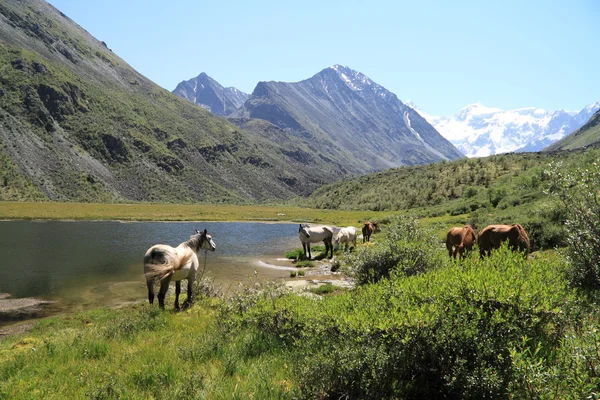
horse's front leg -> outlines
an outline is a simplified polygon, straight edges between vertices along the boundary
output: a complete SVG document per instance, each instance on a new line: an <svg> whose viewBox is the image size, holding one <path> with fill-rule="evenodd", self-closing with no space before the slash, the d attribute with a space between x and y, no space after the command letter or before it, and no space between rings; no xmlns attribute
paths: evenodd
<svg viewBox="0 0 600 400"><path fill-rule="evenodd" d="M176 287L175 295L176 293L174 306L175 310L180 310L179 300L179 296L181 292L181 281L175 281Z"/></svg>
<svg viewBox="0 0 600 400"><path fill-rule="evenodd" d="M189 277L187 281L187 298L184 303L183 306L184 309L189 308L187 307L191 306L193 294L193 284L195 281L195 276L191 277Z"/></svg>
<svg viewBox="0 0 600 400"><path fill-rule="evenodd" d="M308 260L312 259L311 252L310 242L306 244L308 255Z"/></svg>

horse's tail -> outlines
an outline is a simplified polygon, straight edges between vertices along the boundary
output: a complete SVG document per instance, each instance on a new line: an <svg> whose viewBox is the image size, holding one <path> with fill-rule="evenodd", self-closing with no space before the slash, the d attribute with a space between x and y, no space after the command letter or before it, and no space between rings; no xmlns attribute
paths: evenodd
<svg viewBox="0 0 600 400"><path fill-rule="evenodd" d="M144 271L147 281L154 280L162 280L173 274L177 270L182 268L189 260L192 256L194 254L190 252L185 255L178 261L170 252L156 248L146 253L144 260Z"/></svg>

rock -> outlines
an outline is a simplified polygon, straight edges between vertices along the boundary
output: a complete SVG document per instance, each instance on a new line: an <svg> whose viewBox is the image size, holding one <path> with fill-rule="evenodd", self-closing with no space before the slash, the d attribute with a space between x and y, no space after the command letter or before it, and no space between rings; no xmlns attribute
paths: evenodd
<svg viewBox="0 0 600 400"><path fill-rule="evenodd" d="M6 321L22 320L31 318L44 316L48 314L52 311L53 305L57 302L33 298L20 298L14 299L10 298L5 294L0 294L0 323Z"/></svg>

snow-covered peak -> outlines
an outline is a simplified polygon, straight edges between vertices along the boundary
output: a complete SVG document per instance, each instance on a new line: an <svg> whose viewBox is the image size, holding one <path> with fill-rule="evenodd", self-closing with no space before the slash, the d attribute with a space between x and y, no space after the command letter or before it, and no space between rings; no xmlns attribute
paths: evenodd
<svg viewBox="0 0 600 400"><path fill-rule="evenodd" d="M600 110L600 100L597 101L587 106L582 110L579 112L583 112L591 114L595 113L599 108Z"/></svg>
<svg viewBox="0 0 600 400"><path fill-rule="evenodd" d="M425 113L412 103L410 105L438 130L445 138L449 140L466 155L470 157L476 157L515 151L538 151L567 135L587 122L593 113L600 109L600 100L589 105L577 113L570 113L564 110L548 111L540 108L532 107L521 108L512 110L505 110L485 106L480 103L473 103L463 108L453 116L432 116Z"/></svg>
<svg viewBox="0 0 600 400"><path fill-rule="evenodd" d="M455 115L456 119L464 121L468 119L489 117L495 113L502 111L501 109L497 108L493 108L487 107L478 102L468 105L463 108Z"/></svg>

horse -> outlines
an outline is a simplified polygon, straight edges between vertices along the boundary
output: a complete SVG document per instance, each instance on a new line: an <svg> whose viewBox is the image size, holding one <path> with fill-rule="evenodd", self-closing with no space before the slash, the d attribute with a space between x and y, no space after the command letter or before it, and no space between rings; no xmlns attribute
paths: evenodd
<svg viewBox="0 0 600 400"><path fill-rule="evenodd" d="M377 227L377 223L375 223L367 221L363 225L362 229L363 239L363 243L368 242L370 241L370 237L374 232Z"/></svg>
<svg viewBox="0 0 600 400"><path fill-rule="evenodd" d="M508 241L510 248L514 251L524 252L525 258L530 247L530 242L526 232L520 224L512 224L510 225L490 225L479 232L478 238L478 242L481 257L491 252L491 250L499 248L504 241Z"/></svg>
<svg viewBox="0 0 600 400"><path fill-rule="evenodd" d="M446 238L446 247L448 251L450 257L456 258L457 254L460 254L461 258L464 255L465 251L470 251L472 248L476 240L476 236L473 229L470 225L466 225L463 227L455 227L451 228L447 233Z"/></svg>
<svg viewBox="0 0 600 400"><path fill-rule="evenodd" d="M357 235L356 230L353 226L349 226L341 229L337 234L335 240L335 249L337 249L340 243L344 243L345 245L344 251L347 251L350 243L353 245L350 249L355 248L356 246Z"/></svg>
<svg viewBox="0 0 600 400"><path fill-rule="evenodd" d="M299 224L299 229L298 231L300 240L302 243L305 258L311 259L310 243L317 243L323 241L326 247L325 258L329 252L331 254L329 258L333 258L333 246L332 242L333 236L333 229L326 226L317 226L311 227L305 224Z"/></svg>
<svg viewBox="0 0 600 400"><path fill-rule="evenodd" d="M156 282L160 282L160 289L158 295L159 307L164 310L164 301L169 284L173 280L176 284L175 310L180 310L179 297L181 290L181 279L187 279L187 298L184 303L184 308L190 305L192 300L192 287L195 280L197 271L199 264L197 253L200 249L213 251L217 248L211 237L205 228L203 232L197 231L186 241L181 243L175 248L168 245L158 244L149 248L145 254L143 259L145 276L148 290L148 299L150 304L153 304L154 298L153 286Z"/></svg>

